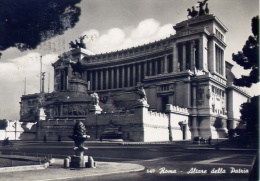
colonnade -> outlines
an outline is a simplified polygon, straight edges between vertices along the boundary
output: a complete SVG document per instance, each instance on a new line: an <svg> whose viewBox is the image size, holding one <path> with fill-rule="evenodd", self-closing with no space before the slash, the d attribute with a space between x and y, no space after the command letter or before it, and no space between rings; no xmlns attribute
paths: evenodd
<svg viewBox="0 0 260 181"><path fill-rule="evenodd" d="M145 60L141 60L133 59L134 62L126 64L116 65L108 67L103 67L95 68L87 70L85 75L86 79L89 83L89 90L93 91L98 90L104 90L122 88L136 86L137 82L142 82L146 76L155 76L161 74L165 74L175 72L181 72L187 70L194 70L195 68L201 70L209 70L216 71L221 74L224 74L224 66L223 53L222 49L215 47L210 44L209 51L208 55L208 39L204 36L199 37L201 38L186 41L184 42L177 42L173 44L173 48L172 53L166 54L162 51L162 56L153 58L147 57L149 58ZM208 56L214 62L208 61Z"/></svg>
<svg viewBox="0 0 260 181"><path fill-rule="evenodd" d="M70 67L66 67L62 69L56 69L56 72L54 73L54 77L55 83L54 81L55 86L54 84L54 89L57 91L63 91L68 90L68 85L69 85L68 81L69 79L68 77Z"/></svg>
<svg viewBox="0 0 260 181"><path fill-rule="evenodd" d="M177 57L178 63L177 63L178 65L176 71L177 72L179 72L184 71L188 69L193 71L195 66L198 70L200 67L200 59L199 55L200 51L199 45L200 41L198 40L193 40L191 41L182 42L177 44L176 43L175 52L174 50L176 59Z"/></svg>
<svg viewBox="0 0 260 181"><path fill-rule="evenodd" d="M168 54L157 58L134 63L121 65L116 65L112 67L107 67L96 69L87 70L87 76L86 80L90 81L90 90L102 90L122 88L136 86L137 82L142 82L145 76L155 76L161 74L170 73L174 71L173 64L174 66L173 58L172 54Z"/></svg>
<svg viewBox="0 0 260 181"><path fill-rule="evenodd" d="M215 64L216 72L222 75L223 75L223 74L225 70L223 67L225 66L223 66L224 62L224 52L221 48L216 45L215 46L215 53L216 59Z"/></svg>

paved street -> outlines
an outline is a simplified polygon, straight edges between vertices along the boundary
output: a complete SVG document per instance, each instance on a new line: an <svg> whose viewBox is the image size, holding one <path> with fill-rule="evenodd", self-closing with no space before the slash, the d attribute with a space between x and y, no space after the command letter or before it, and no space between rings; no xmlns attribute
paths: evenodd
<svg viewBox="0 0 260 181"><path fill-rule="evenodd" d="M221 181L238 180L242 181L247 180L249 171L255 155L256 151L228 151L206 150L188 150L183 148L186 143L182 143L170 145L124 145L105 143L89 143L85 145L89 148L85 154L92 156L96 161L109 162L122 162L133 163L145 166L145 170L140 172L119 174L115 174L107 176L101 176L88 178L88 180L99 180L103 181L112 180L184 180L219 180ZM2 149L4 151L25 153L27 155L52 154L52 157L63 158L69 155L73 155L73 142L63 142L59 143L55 142L50 143L29 143L20 145L16 144L16 146ZM86 178L69 178L68 180L86 180Z"/></svg>

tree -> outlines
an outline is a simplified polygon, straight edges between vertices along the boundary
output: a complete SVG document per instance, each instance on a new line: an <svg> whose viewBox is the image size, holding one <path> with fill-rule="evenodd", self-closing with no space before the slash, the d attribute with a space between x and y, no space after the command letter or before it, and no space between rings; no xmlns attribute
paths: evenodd
<svg viewBox="0 0 260 181"><path fill-rule="evenodd" d="M15 47L22 51L34 49L42 42L47 40L57 35L62 35L67 30L74 27L79 20L79 17L81 13L81 9L75 5L81 2L81 0L1 0L0 3L1 8L0 11L0 51L3 51L11 47Z"/></svg>
<svg viewBox="0 0 260 181"><path fill-rule="evenodd" d="M241 116L240 118L247 123L247 132L258 133L259 119L259 109L258 104L259 106L259 100L260 96L255 96L251 98L249 102L243 103L240 110Z"/></svg>
<svg viewBox="0 0 260 181"><path fill-rule="evenodd" d="M256 16L252 18L251 24L253 36L251 34L243 47L242 51L240 51L236 54L233 53L232 56L233 61L234 61L241 66L246 70L251 69L251 71L248 76L246 76L242 75L241 78L234 78L234 85L239 86L246 87L250 87L254 83L258 83L259 81L259 16Z"/></svg>

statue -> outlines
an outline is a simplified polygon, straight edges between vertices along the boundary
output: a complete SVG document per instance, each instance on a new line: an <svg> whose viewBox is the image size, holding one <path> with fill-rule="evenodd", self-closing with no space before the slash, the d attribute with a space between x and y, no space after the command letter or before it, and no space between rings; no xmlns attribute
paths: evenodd
<svg viewBox="0 0 260 181"><path fill-rule="evenodd" d="M79 61L76 63L72 61L71 60L70 64L72 68L72 72L75 78L76 76L76 74L79 73L80 74L80 78L82 78L82 75L85 71L85 69L82 65L80 61Z"/></svg>
<svg viewBox="0 0 260 181"><path fill-rule="evenodd" d="M196 8L193 6L192 7L192 13L193 17L194 17L198 16L198 11L194 9Z"/></svg>
<svg viewBox="0 0 260 181"><path fill-rule="evenodd" d="M206 2L205 13L208 14L209 14L208 2L207 4Z"/></svg>
<svg viewBox="0 0 260 181"><path fill-rule="evenodd" d="M74 49L78 48L82 48L86 49L86 45L83 40L85 40L83 39L87 36L86 35L82 36L81 36L77 38L81 41L79 43L78 40L75 40L75 44L73 41L69 41L71 42L68 44L70 44L70 48Z"/></svg>
<svg viewBox="0 0 260 181"><path fill-rule="evenodd" d="M99 97L97 93L93 93L92 95L91 93L92 105L94 106L98 106L99 101Z"/></svg>
<svg viewBox="0 0 260 181"><path fill-rule="evenodd" d="M141 88L138 88L136 93L140 96L140 99L138 99L138 103L147 104L147 97L145 91L143 87L139 87Z"/></svg>
<svg viewBox="0 0 260 181"><path fill-rule="evenodd" d="M86 49L86 45L83 41L86 36L86 35L78 37L80 40L79 47Z"/></svg>
<svg viewBox="0 0 260 181"><path fill-rule="evenodd" d="M194 5L192 8L192 12L190 8L188 8L187 12L188 10L188 14L187 17L191 17L192 18L198 16L198 11L195 10Z"/></svg>
<svg viewBox="0 0 260 181"><path fill-rule="evenodd" d="M208 0L204 0L202 3L202 1L198 1L199 5L199 16L205 15L205 9L204 11L203 7L206 3Z"/></svg>

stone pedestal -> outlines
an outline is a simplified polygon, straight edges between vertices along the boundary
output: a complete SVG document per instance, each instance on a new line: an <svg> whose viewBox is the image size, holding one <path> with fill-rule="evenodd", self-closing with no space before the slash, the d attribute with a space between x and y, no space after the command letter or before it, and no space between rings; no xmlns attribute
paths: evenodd
<svg viewBox="0 0 260 181"><path fill-rule="evenodd" d="M89 111L95 114L100 114L102 110L102 108L98 105L92 105L92 106Z"/></svg>
<svg viewBox="0 0 260 181"><path fill-rule="evenodd" d="M77 156L73 155L72 157L71 155L70 168L82 168L86 167L86 166L88 163L88 156Z"/></svg>

